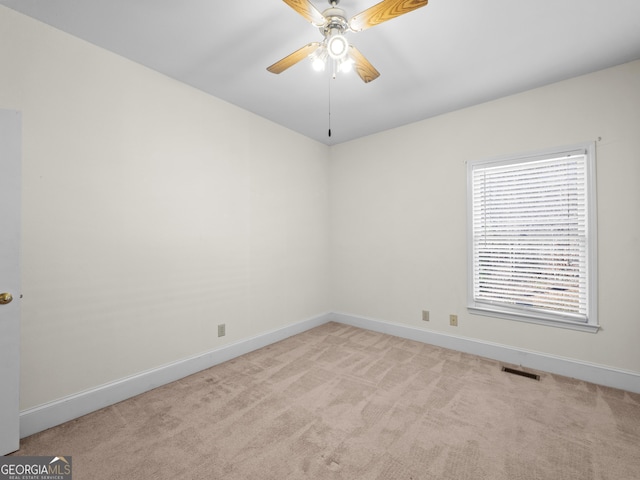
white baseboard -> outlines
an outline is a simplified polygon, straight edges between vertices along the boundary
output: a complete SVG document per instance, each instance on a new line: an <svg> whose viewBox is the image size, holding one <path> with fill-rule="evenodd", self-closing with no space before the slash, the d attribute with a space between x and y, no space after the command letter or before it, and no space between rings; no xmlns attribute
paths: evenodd
<svg viewBox="0 0 640 480"><path fill-rule="evenodd" d="M185 359L144 372L23 411L20 414L20 437L23 438L119 402L224 362L326 323L331 320L331 314L325 314L268 332Z"/></svg>
<svg viewBox="0 0 640 480"><path fill-rule="evenodd" d="M31 435L132 397L287 338L328 322L333 321L484 357L545 372L553 373L631 392L640 393L640 374L536 352L516 349L512 347L420 329L413 327L342 313L328 313L249 338L217 349L141 373L20 412L20 438Z"/></svg>
<svg viewBox="0 0 640 480"><path fill-rule="evenodd" d="M610 367L537 352L518 349L504 345L430 331L408 326L342 313L335 313L331 315L331 320L341 323L438 346L524 367L586 381L592 383L633 392L640 393L640 374Z"/></svg>

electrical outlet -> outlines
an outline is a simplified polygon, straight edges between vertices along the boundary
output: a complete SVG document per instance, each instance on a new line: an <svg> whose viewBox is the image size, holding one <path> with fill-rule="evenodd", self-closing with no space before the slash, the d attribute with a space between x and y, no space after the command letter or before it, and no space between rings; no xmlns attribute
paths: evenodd
<svg viewBox="0 0 640 480"><path fill-rule="evenodd" d="M429 311L425 310L423 310L422 313L422 320L425 321L429 321Z"/></svg>
<svg viewBox="0 0 640 480"><path fill-rule="evenodd" d="M226 332L225 324L219 324L218 327L218 337L222 337L225 336Z"/></svg>
<svg viewBox="0 0 640 480"><path fill-rule="evenodd" d="M453 326L458 326L458 319L457 315L450 314L450 325Z"/></svg>

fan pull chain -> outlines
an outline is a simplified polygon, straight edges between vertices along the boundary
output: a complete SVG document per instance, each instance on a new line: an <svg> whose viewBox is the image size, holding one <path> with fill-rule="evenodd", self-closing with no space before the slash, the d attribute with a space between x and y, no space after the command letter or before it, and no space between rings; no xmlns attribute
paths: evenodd
<svg viewBox="0 0 640 480"><path fill-rule="evenodd" d="M328 99L328 126L329 124L328 131L328 136L331 137L331 77L329 77Z"/></svg>

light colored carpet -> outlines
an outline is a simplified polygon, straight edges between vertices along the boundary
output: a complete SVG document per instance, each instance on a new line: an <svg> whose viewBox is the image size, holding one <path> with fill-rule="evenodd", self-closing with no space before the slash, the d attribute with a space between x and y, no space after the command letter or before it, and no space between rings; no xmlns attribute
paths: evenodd
<svg viewBox="0 0 640 480"><path fill-rule="evenodd" d="M75 479L213 479L236 480L333 479L410 480L426 479L557 480L631 480L640 478L640 395L542 373L540 382L502 372L498 362L336 323L330 323L57 427L24 439L18 455L72 455Z"/></svg>

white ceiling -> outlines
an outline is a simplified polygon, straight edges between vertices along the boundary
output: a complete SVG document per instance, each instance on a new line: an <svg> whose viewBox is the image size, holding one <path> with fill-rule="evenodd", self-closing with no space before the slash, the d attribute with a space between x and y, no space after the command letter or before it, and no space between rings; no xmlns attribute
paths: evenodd
<svg viewBox="0 0 640 480"><path fill-rule="evenodd" d="M348 34L348 38L382 74L379 78L365 85L354 72L331 81L329 72L314 72L306 59L277 76L266 71L266 67L308 43L323 40L319 31L281 0L0 0L4 5L144 65L328 145L335 144L525 90L640 58L640 0L431 0L427 6L361 32ZM351 16L375 4L378 0L342 0L339 5ZM312 1L321 12L328 6L326 0ZM328 138L329 106L332 136Z"/></svg>

